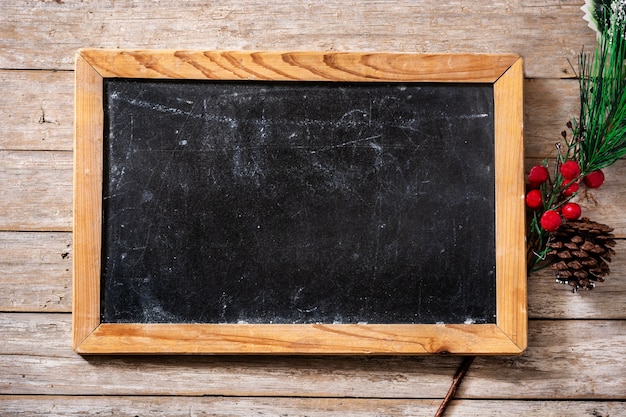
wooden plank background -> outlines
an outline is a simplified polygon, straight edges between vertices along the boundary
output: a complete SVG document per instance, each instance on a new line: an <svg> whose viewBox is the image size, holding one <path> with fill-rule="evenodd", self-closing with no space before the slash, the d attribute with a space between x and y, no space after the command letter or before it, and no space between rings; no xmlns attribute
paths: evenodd
<svg viewBox="0 0 626 417"><path fill-rule="evenodd" d="M447 390L461 357L256 357L212 356L82 357L71 351L71 325L73 62L76 50L81 47L254 50L297 50L519 53L525 60L525 154L527 166L554 155L554 145L568 120L577 114L578 87L572 71L581 48L593 49L596 37L582 19L582 0L487 0L476 2L449 0L434 2L419 0L329 0L324 2L239 0L174 2L141 0L0 0L0 416L45 416L254 416L432 416ZM446 415L453 416L626 416L626 165L624 159L606 171L606 185L581 196L585 215L613 226L619 239L610 277L595 290L573 294L564 286L555 283L548 270L529 276L529 349L520 357L477 357Z"/></svg>

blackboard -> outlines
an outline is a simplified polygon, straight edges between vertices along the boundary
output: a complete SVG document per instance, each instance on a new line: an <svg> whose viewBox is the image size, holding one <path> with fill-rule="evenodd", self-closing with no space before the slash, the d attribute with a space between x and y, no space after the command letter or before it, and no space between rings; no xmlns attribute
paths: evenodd
<svg viewBox="0 0 626 417"><path fill-rule="evenodd" d="M495 195L493 86L484 84L294 83L111 79L106 81L102 300L103 322L316 323L495 323Z"/></svg>
<svg viewBox="0 0 626 417"><path fill-rule="evenodd" d="M413 330L442 328L499 329L503 312L498 291L498 245L502 232L498 227L498 183L502 170L498 163L498 84L465 77L445 82L418 78L365 80L359 79L240 79L236 77L148 77L140 71L132 76L98 77L99 154L98 242L90 253L98 258L97 275L98 296L97 327L104 329L159 329L163 326L197 329L227 329L245 334L249 329L346 329L348 325L370 330L414 325ZM311 350L299 345L286 351L299 353ZM453 351L448 341L436 351ZM393 340L381 350L393 352Z"/></svg>

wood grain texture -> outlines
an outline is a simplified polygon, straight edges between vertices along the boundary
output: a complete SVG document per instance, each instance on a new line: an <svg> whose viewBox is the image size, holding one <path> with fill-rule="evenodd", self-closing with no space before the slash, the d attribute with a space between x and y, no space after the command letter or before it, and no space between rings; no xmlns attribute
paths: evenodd
<svg viewBox="0 0 626 417"><path fill-rule="evenodd" d="M105 417L135 417L147 414L153 417L186 417L191 416L236 417L264 416L269 417L346 417L370 417L374 415L392 417L432 417L437 408L438 400L405 399L311 398L261 398L189 397L136 397L114 396L74 397L51 396L0 396L0 413L7 416L56 417L92 416ZM482 417L490 415L517 417L521 415L528 417L597 416L616 416L626 414L626 403L618 401L597 402L591 401L509 401L469 400L454 400L446 411L446 417Z"/></svg>
<svg viewBox="0 0 626 417"><path fill-rule="evenodd" d="M626 363L618 359L626 355L626 321L576 320L548 321L534 320L529 323L529 348L524 356L517 358L498 357L484 358L477 358L456 395L460 398L494 398L505 399L510 398L581 399L624 399L624 393L622 375L626 375Z"/></svg>
<svg viewBox="0 0 626 417"><path fill-rule="evenodd" d="M69 71L0 71L0 84L4 93L0 95L0 125L3 133L0 137L0 150L72 150L73 98L73 73Z"/></svg>
<svg viewBox="0 0 626 417"><path fill-rule="evenodd" d="M103 323L93 330L84 341L75 347L77 352L83 354L235 354L348 354L356 355L451 354L518 354L525 348L525 323L506 332L498 326L490 324L399 325L395 324L288 324L284 325L272 324L109 324Z"/></svg>
<svg viewBox="0 0 626 417"><path fill-rule="evenodd" d="M183 417L194 416L233 417L237 416L248 417L260 416L273 417L305 416L312 417L371 417L371 415L428 417L432 416L437 406L437 400L340 399L318 398L265 398L161 397L37 397L14 396L4 397L0 396L0 414L8 416L26 414L33 417L70 417L74 416L131 417L146 415L157 417Z"/></svg>
<svg viewBox="0 0 626 417"><path fill-rule="evenodd" d="M74 172L73 207L74 220L73 239L74 254L73 261L73 291L72 296L73 326L72 343L75 348L87 338L100 321L100 296L102 205L104 114L103 105L103 79L82 57L77 56L76 65L75 114Z"/></svg>
<svg viewBox="0 0 626 417"><path fill-rule="evenodd" d="M51 151L42 152L26 151L0 151L0 180L2 184L0 188L0 231L72 231L72 153Z"/></svg>
<svg viewBox="0 0 626 417"><path fill-rule="evenodd" d="M70 233L40 233L18 232L0 232L0 311L33 311L66 312L71 311L71 288L72 237Z"/></svg>
<svg viewBox="0 0 626 417"><path fill-rule="evenodd" d="M518 60L494 85L495 128L496 228L497 324L522 351L527 346L527 303L525 249L525 208L522 196L524 192L524 183L520 180L524 175L523 110L523 71L522 60Z"/></svg>
<svg viewBox="0 0 626 417"><path fill-rule="evenodd" d="M399 81L493 83L520 58L516 55L468 54L419 54L343 52L271 52L159 50L127 50L81 49L78 54L103 77L190 79L288 81Z"/></svg>
<svg viewBox="0 0 626 417"><path fill-rule="evenodd" d="M593 45L594 35L582 20L581 2L573 0L550 2L542 0L490 1L467 3L457 1L443 2L377 0L359 3L348 0L334 0L321 4L309 3L246 1L227 0L208 4L200 0L187 1L183 4L125 1L80 2L76 0L16 3L10 0L2 0L0 50L7 51L0 56L0 68L25 69L72 69L75 50L85 47L134 49L138 47L154 49L223 50L264 50L385 51L435 53L517 53L527 59L526 73L528 77L549 78L572 77L572 72L569 61L573 62L584 44Z"/></svg>
<svg viewBox="0 0 626 417"><path fill-rule="evenodd" d="M167 395L257 396L410 398L420 399L443 398L460 359L452 356L405 357L313 356L94 356L84 358L72 352L70 340L71 319L69 314L3 313L0 317L4 337L0 349L0 389L4 394L79 395ZM476 359L457 394L457 398L476 399L613 399L623 398L626 379L626 363L614 359L626 355L626 320L530 320L529 325L529 347L522 356L480 357Z"/></svg>
<svg viewBox="0 0 626 417"><path fill-rule="evenodd" d="M583 290L573 294L570 287L556 282L553 271L549 268L544 269L530 275L528 279L529 303L529 316L533 318L558 319L565 317L569 319L615 319L622 320L626 319L626 303L615 301L626 299L626 246L626 240L619 240L614 248L617 253L610 264L611 273L605 278L605 282L597 283L596 288L590 291Z"/></svg>
<svg viewBox="0 0 626 417"><path fill-rule="evenodd" d="M524 86L524 115L525 137L525 157L539 159L549 156L556 156L556 149L555 144L562 141L561 131L570 131L565 124L574 118L578 118L580 105L578 80L572 79L565 80L547 79L527 79Z"/></svg>

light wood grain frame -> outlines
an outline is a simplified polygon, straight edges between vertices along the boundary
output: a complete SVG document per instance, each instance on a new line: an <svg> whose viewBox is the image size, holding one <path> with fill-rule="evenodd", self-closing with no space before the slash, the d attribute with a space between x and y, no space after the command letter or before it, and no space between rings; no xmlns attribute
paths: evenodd
<svg viewBox="0 0 626 417"><path fill-rule="evenodd" d="M483 354L519 354L527 347L527 315L524 228L523 113L522 109L523 79L522 59L517 55L467 54L422 54L303 52L250 52L151 50L106 50L86 49L78 52L76 57L74 203L73 323L72 342L74 350L81 354L416 354L445 353L474 355ZM101 247L104 113L103 104L103 78L130 78L307 81L390 81L456 83L489 83L493 85L495 110L496 250L496 324L491 324L175 324L124 324L100 323Z"/></svg>

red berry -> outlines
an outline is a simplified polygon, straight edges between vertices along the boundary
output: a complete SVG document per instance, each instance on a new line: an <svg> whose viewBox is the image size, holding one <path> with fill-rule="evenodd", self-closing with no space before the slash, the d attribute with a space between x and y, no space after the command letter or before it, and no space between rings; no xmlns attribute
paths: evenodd
<svg viewBox="0 0 626 417"><path fill-rule="evenodd" d="M529 185L533 188L537 187L547 181L549 177L548 169L545 166L537 165L532 167L528 175L528 179Z"/></svg>
<svg viewBox="0 0 626 417"><path fill-rule="evenodd" d="M578 163L574 161L570 160L565 162L561 165L559 169L561 173L565 179L570 180L575 179L580 173L580 167Z"/></svg>
<svg viewBox="0 0 626 417"><path fill-rule="evenodd" d="M597 170L592 172L585 176L584 181L587 187L592 188L596 188L600 187L603 183L605 178L604 174L601 170Z"/></svg>
<svg viewBox="0 0 626 417"><path fill-rule="evenodd" d="M535 210L539 209L544 206L543 205L543 201L541 192L537 189L529 191L525 198L526 204L529 208Z"/></svg>
<svg viewBox="0 0 626 417"><path fill-rule="evenodd" d="M561 217L557 211L553 210L548 210L541 216L540 223L544 230L551 232L556 231L560 227L561 223Z"/></svg>
<svg viewBox="0 0 626 417"><path fill-rule="evenodd" d="M579 218L582 212L581 207L576 203L566 203L562 208L562 216L569 220L575 220Z"/></svg>
<svg viewBox="0 0 626 417"><path fill-rule="evenodd" d="M576 192L579 190L579 184L575 182L574 182L562 191L562 194L567 197L571 196ZM565 181L565 183L568 183L570 181Z"/></svg>

